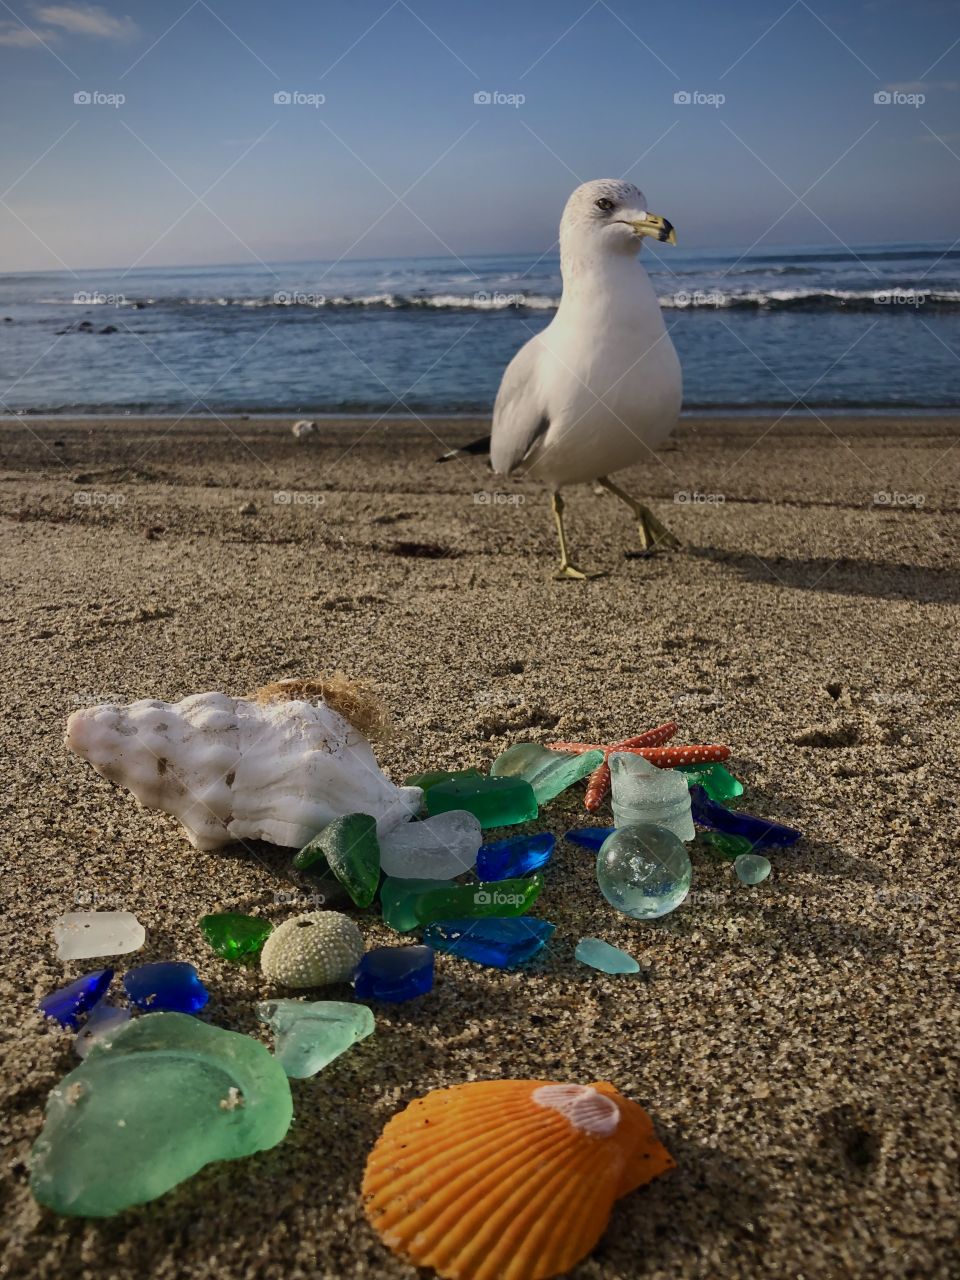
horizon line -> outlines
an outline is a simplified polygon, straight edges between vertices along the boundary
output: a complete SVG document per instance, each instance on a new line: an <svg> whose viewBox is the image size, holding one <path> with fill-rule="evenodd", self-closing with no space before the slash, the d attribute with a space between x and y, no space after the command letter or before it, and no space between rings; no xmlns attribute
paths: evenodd
<svg viewBox="0 0 960 1280"><path fill-rule="evenodd" d="M274 259L263 263L230 261L199 263L172 262L148 266L122 266L38 268L13 270L0 268L0 277L75 274L82 272L122 272L130 275L179 270L186 271L240 269L260 270L275 267L291 267L315 264L338 266L344 263L474 261L485 258L514 258L525 259L535 256L545 260L559 257L558 245L547 252L533 250L491 251L457 255L380 255L368 257ZM953 248L957 243L944 238L939 240L906 240L857 242L849 246L812 242L785 243L767 248L714 245L695 246L700 254L741 254L756 257L771 253L802 249L849 255L851 251L905 246L938 248L943 245ZM680 252L689 251L693 246L678 245Z"/></svg>

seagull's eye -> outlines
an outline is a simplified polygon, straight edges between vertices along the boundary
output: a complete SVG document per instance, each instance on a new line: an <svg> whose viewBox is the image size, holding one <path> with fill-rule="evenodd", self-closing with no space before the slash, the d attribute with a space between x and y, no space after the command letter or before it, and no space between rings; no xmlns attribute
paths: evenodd
<svg viewBox="0 0 960 1280"><path fill-rule="evenodd" d="M595 203L596 208L604 212L612 211L615 207L614 201L607 198L600 198Z"/></svg>

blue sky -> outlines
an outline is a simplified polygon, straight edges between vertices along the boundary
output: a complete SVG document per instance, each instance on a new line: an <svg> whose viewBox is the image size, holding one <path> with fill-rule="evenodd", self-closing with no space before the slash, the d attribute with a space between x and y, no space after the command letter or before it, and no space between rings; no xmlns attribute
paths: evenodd
<svg viewBox="0 0 960 1280"><path fill-rule="evenodd" d="M668 5L611 0L270 0L111 0L99 6L0 0L0 270L142 266L542 250L551 246L564 199L580 179L626 175L643 187L652 208L672 219L686 247L954 239L960 205L960 11L952 0L793 1L674 0ZM325 96L322 104L274 102L276 93ZM474 102L476 93L502 94L512 101ZM76 93L101 94L106 100L75 103ZM676 102L678 92L705 99Z"/></svg>

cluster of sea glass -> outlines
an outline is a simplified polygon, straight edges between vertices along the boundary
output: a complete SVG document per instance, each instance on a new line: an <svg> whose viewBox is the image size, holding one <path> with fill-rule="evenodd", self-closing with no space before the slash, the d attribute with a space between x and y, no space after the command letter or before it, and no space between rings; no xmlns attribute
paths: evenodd
<svg viewBox="0 0 960 1280"><path fill-rule="evenodd" d="M664 748L672 724L604 750L580 743L565 751L528 743L515 745L496 758L487 777L475 769L421 774L406 781L423 792L423 813L383 832L368 813L349 813L332 821L293 857L291 877L332 886L362 909L379 902L383 923L400 935L421 930L421 941L367 949L355 921L341 912L318 909L275 924L261 917L223 911L202 917L199 930L214 952L231 963L257 963L270 984L299 990L352 981L355 1000L396 1004L432 991L436 951L500 969L513 969L539 954L556 927L527 913L542 893L556 838L546 831L484 840L484 832L533 821L542 806L589 773L588 808L595 809L609 786L615 826L569 830L566 839L596 852L598 885L605 899L628 918L651 921L676 909L689 893L693 871L685 843L696 838L695 822L710 855L730 861L743 884L759 885L771 870L760 849L790 844L800 832L728 807L744 788L720 763L727 748ZM51 1094L45 1127L34 1151L32 1186L39 1200L61 1212L101 1217L159 1195L210 1161L262 1150L281 1139L293 1114L288 1079L312 1076L374 1031L374 1015L365 1003L275 998L257 1005L258 1018L274 1032L274 1055L248 1037L195 1021L210 996L195 967L184 961L159 961L128 969L121 981L129 1008L108 1002L114 969L88 972L40 1001L43 1014L76 1031L75 1050L84 1061ZM60 918L54 930L61 960L129 954L145 945L145 929L129 912L75 912ZM574 951L579 962L612 975L638 974L637 959L601 938L583 937Z"/></svg>

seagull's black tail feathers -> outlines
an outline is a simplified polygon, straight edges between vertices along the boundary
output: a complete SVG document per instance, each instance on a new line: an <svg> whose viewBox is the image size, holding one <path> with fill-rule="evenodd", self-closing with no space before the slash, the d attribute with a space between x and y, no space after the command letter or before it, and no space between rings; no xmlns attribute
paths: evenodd
<svg viewBox="0 0 960 1280"><path fill-rule="evenodd" d="M461 455L482 455L489 454L491 441L491 436L488 434L464 446L449 451L435 460L439 463L448 462Z"/></svg>

